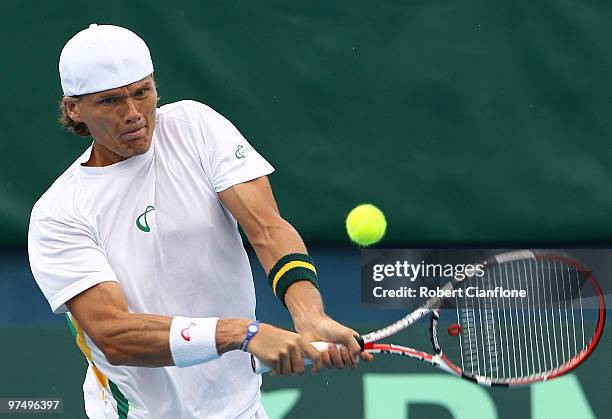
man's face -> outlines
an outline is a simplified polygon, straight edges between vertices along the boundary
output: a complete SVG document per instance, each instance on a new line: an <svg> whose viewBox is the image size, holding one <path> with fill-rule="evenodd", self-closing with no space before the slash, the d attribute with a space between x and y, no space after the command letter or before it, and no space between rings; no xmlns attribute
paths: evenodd
<svg viewBox="0 0 612 419"><path fill-rule="evenodd" d="M156 120L157 91L152 75L141 80L122 87L85 95L76 101L72 98L63 98L67 113L74 121L85 123L94 139L94 146L103 159L105 165L115 163L136 155L144 154L150 147Z"/></svg>

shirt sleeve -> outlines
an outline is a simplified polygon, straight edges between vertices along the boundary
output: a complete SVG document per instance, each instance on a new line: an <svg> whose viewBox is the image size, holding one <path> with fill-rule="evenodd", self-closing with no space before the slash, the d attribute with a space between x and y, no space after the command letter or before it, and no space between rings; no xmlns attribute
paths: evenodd
<svg viewBox="0 0 612 419"><path fill-rule="evenodd" d="M67 312L65 302L89 288L101 282L118 281L106 258L104 251L96 242L88 228L77 223L47 218L48 219L31 219L28 236L28 250L31 269L35 280L50 304L52 311L56 314Z"/></svg>
<svg viewBox="0 0 612 419"><path fill-rule="evenodd" d="M224 117L206 105L194 101L195 107L196 119L204 144L204 149L207 161L201 163L208 164L212 178L213 185L216 192L220 192L236 184L248 181L272 173L274 169L267 160L262 157L247 141L233 124Z"/></svg>

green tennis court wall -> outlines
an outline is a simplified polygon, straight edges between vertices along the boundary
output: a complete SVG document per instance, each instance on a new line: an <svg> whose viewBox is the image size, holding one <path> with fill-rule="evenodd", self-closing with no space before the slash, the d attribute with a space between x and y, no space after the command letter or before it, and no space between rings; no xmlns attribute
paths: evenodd
<svg viewBox="0 0 612 419"><path fill-rule="evenodd" d="M1 77L4 99L0 104L3 131L0 149L4 157L0 172L0 245L22 245L25 240L29 212L34 202L89 142L62 131L56 122L61 91L57 73L58 54L67 38L92 22L129 26L150 43L162 104L187 98L203 101L229 118L278 171L271 178L283 215L293 223L310 243L344 243L343 219L350 208L361 201L378 204L389 217L388 244L413 243L608 242L612 233L612 195L607 191L612 183L609 104L612 64L612 39L609 35L612 2L488 2L480 0L407 2L395 0L377 4L362 0L343 0L316 6L307 2L234 3L185 1L173 6L158 0L133 2L109 1L62 7L58 2L11 1L3 3L0 43L4 55Z"/></svg>

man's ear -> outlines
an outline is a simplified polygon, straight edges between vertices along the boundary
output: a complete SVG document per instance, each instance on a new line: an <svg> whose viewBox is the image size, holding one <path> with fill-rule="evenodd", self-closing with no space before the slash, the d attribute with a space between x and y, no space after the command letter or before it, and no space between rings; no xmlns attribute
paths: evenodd
<svg viewBox="0 0 612 419"><path fill-rule="evenodd" d="M71 97L63 97L62 102L67 115L74 121L78 123L83 122L81 118L79 107L79 99Z"/></svg>

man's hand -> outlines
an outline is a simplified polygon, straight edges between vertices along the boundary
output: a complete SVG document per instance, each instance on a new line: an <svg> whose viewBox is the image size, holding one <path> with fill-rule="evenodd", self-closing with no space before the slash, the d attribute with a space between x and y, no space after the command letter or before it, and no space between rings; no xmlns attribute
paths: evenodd
<svg viewBox="0 0 612 419"><path fill-rule="evenodd" d="M322 367L322 354L303 337L296 333L291 332L266 324L261 323L259 332L251 339L247 348L247 352L253 354L271 368L272 372L276 375L304 374L304 357L311 359L313 363L312 372L315 373Z"/></svg>
<svg viewBox="0 0 612 419"><path fill-rule="evenodd" d="M324 341L329 342L328 351L322 353L322 361L329 369L334 367L342 369L348 366L353 370L357 365L360 358L367 362L373 360L373 355L367 352L361 350L360 346L354 337L359 334L355 331L340 324L326 315L321 315L315 318L311 318L306 324L296 324L296 330L307 342ZM343 346L338 350L335 344L340 344Z"/></svg>

